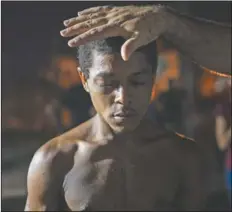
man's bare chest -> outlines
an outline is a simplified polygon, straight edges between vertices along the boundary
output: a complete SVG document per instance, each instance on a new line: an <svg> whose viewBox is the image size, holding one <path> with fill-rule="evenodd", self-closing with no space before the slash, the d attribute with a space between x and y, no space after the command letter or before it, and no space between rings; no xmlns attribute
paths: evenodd
<svg viewBox="0 0 232 212"><path fill-rule="evenodd" d="M175 167L170 167L171 160L164 157L154 158L145 157L143 158L132 158L129 160L124 160L117 158L108 158L87 164L83 167L74 166L72 170L67 174L64 182L65 198L67 204L71 210L84 210L90 208L93 210L143 210L166 209L170 209L178 186L178 172Z"/></svg>

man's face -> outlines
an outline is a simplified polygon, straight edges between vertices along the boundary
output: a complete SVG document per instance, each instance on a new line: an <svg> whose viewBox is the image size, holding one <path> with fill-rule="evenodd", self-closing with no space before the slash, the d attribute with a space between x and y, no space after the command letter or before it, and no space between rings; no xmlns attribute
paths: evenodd
<svg viewBox="0 0 232 212"><path fill-rule="evenodd" d="M91 97L94 106L97 112L108 124L115 132L126 132L134 130L138 126L146 111L150 102L153 80L152 66L148 63L144 54L136 51L127 62L122 60L120 54L102 54L97 52L93 52L93 57L92 66L89 71L89 76L86 85Z"/></svg>

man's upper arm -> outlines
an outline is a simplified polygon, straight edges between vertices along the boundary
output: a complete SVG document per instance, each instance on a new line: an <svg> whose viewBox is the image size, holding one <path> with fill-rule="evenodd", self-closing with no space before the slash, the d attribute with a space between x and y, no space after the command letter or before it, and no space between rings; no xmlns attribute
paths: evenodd
<svg viewBox="0 0 232 212"><path fill-rule="evenodd" d="M41 211L56 210L58 209L59 195L62 181L54 166L55 166L55 162L57 158L56 153L51 152L47 153L42 151L38 151L34 156L31 163L29 167L27 182L28 195L26 204L25 211Z"/></svg>
<svg viewBox="0 0 232 212"><path fill-rule="evenodd" d="M215 122L215 127L216 137L217 139L221 137L226 131L226 121L224 117L220 115L218 115L217 117L216 115Z"/></svg>

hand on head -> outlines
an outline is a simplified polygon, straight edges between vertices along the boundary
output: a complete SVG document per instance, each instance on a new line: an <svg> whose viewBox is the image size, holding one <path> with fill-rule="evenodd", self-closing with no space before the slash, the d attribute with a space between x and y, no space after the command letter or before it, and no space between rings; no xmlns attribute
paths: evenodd
<svg viewBox="0 0 232 212"><path fill-rule="evenodd" d="M108 37L112 37L121 36L127 39L121 48L121 55L124 60L128 60L130 56L136 49L149 43L154 40L163 33L166 29L166 25L163 18L163 7L157 6L158 7L147 6L143 7L133 6L118 7L106 6L98 6L100 7L95 7L84 10L78 13L78 16L65 21L64 20L64 24L67 28L61 31L61 35L64 37L68 37L77 36L68 41L68 45L71 47L76 47L90 41L95 40L103 39ZM157 27L154 27L154 22L156 23Z"/></svg>

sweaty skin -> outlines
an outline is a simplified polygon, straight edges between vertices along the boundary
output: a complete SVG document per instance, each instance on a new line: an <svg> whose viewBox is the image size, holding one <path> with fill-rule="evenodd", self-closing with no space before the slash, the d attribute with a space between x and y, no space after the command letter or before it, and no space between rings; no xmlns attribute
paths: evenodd
<svg viewBox="0 0 232 212"><path fill-rule="evenodd" d="M75 47L92 40L105 38L108 37L121 36L127 39L121 49L122 59L127 60L134 51L141 46L145 45L158 38L164 39L172 43L176 48L179 51L190 58L194 62L203 67L226 76L231 76L231 26L197 18L193 18L186 15L180 14L172 8L161 6L131 6L122 7L102 6L90 8L80 12L78 16L65 21L64 24L67 28L61 31L61 35L64 37L69 37L76 36L69 41L68 43L70 47Z"/></svg>
<svg viewBox="0 0 232 212"><path fill-rule="evenodd" d="M111 211L136 210L142 211L151 210L195 210L202 209L205 197L204 178L201 166L201 159L198 148L195 142L179 136L173 132L169 132L160 125L149 121L144 118L150 101L153 74L151 66L141 52L135 52L126 63L122 60L120 54L104 55L94 51L92 66L89 71L89 78L87 79L81 74L84 87L91 97L95 109L97 113L93 118L71 130L51 140L41 147L35 154L30 165L28 173L28 194L25 211L81 211L85 210L102 211L107 210Z"/></svg>
<svg viewBox="0 0 232 212"><path fill-rule="evenodd" d="M98 124L98 117L94 117L93 119L74 129L50 141L40 148L35 155L31 163L28 175L28 196L25 211L32 211L69 210L74 211L91 210L95 211L108 210L137 210L141 211L150 210L198 210L203 209L204 189L200 158L196 144L192 141L180 137L146 121L141 125L136 133L130 136L116 140L106 140L96 141L99 139L92 135L94 126Z"/></svg>

